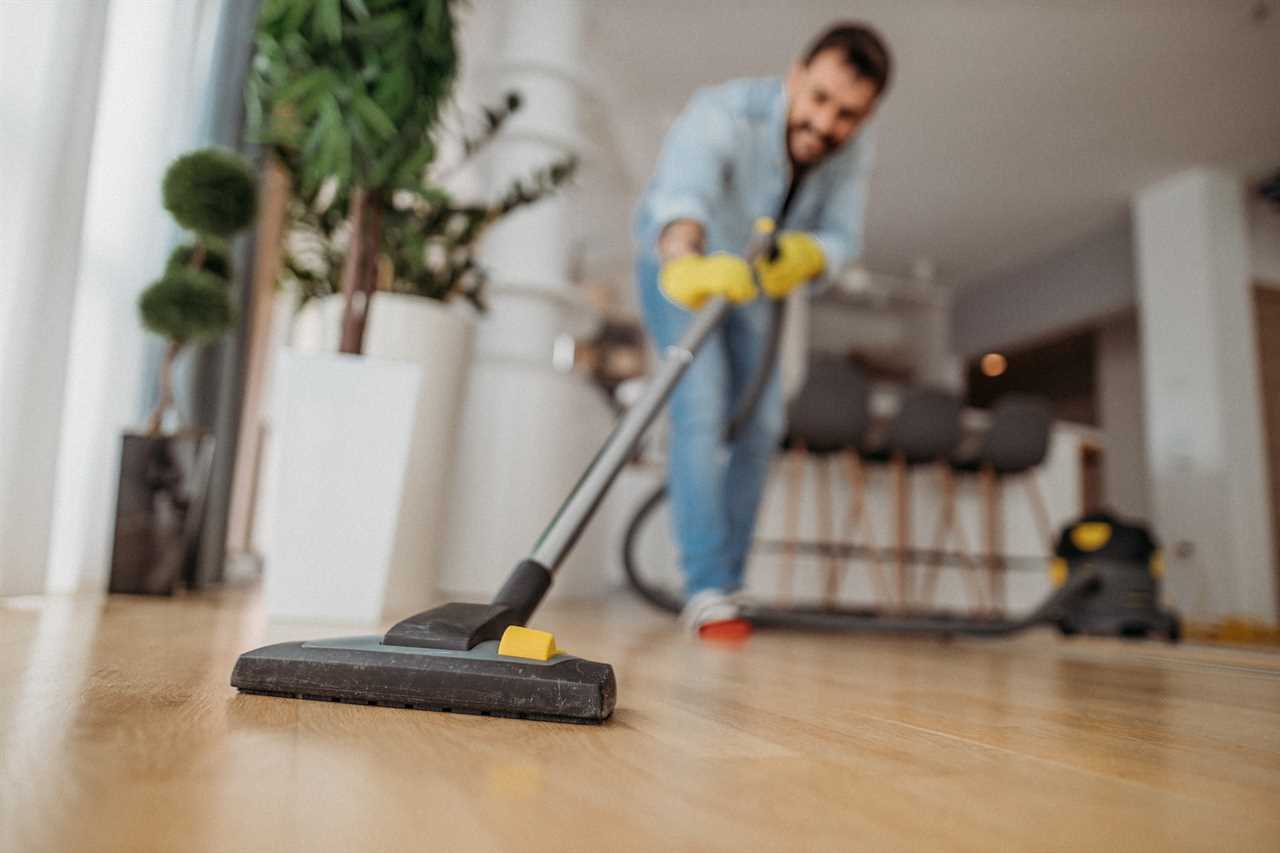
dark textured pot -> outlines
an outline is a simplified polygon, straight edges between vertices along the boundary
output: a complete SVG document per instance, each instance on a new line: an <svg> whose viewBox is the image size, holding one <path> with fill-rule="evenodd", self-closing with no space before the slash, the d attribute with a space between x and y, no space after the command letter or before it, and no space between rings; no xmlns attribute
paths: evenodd
<svg viewBox="0 0 1280 853"><path fill-rule="evenodd" d="M123 434L109 588L109 592L172 595L181 579L190 583L195 573L196 547L203 518L214 447L213 437L198 430L169 435L150 436L134 433Z"/></svg>

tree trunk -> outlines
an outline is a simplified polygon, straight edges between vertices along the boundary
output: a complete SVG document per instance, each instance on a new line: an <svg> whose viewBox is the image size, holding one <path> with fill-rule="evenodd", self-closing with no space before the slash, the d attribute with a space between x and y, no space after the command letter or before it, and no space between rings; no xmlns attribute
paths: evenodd
<svg viewBox="0 0 1280 853"><path fill-rule="evenodd" d="M160 394L157 403L148 420L147 427L147 435L153 437L160 434L163 423L164 414L173 404L172 370L174 362L183 345L181 342L171 340L166 349L162 362L160 376Z"/></svg>
<svg viewBox="0 0 1280 853"><path fill-rule="evenodd" d="M244 297L244 306L249 315L248 338L244 344L245 380L239 426L227 534L227 549L232 552L248 552L252 536L253 502L259 474L260 446L263 429L262 402L267 371L274 296L281 269L288 218L288 205L292 192L292 175L277 157L268 155L264 164L259 193L260 203L256 234L251 292Z"/></svg>
<svg viewBox="0 0 1280 853"><path fill-rule="evenodd" d="M377 263L381 239L381 214L379 200L376 195L357 186L353 192L350 204L349 223L351 234L350 242L342 273L342 291L345 299L340 352L360 355L363 349L365 327L373 295L376 290L378 274Z"/></svg>

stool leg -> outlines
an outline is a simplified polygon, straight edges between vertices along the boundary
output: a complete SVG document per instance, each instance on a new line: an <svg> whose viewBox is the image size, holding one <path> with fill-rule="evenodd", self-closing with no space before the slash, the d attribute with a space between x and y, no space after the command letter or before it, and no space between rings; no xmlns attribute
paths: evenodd
<svg viewBox="0 0 1280 853"><path fill-rule="evenodd" d="M818 480L818 504L819 540L829 546L834 546L834 514L829 460L823 457L816 457ZM824 561L825 578L824 593L824 604L829 607L834 606L839 584L839 561L834 552L829 550Z"/></svg>
<svg viewBox="0 0 1280 853"><path fill-rule="evenodd" d="M906 459L900 452L893 456L891 464L893 469L896 512L896 560L897 604L899 608L906 608L909 596L908 559L911 537L910 498Z"/></svg>
<svg viewBox="0 0 1280 853"><path fill-rule="evenodd" d="M887 604L891 599L889 584L885 578L873 526L870 521L866 497L866 469L856 451L848 451L843 454L846 464L846 472L852 496L845 526L846 531L853 531L866 549L871 570L871 576L876 595L881 602Z"/></svg>
<svg viewBox="0 0 1280 853"><path fill-rule="evenodd" d="M787 602L791 600L793 594L795 563L795 544L799 535L798 527L800 507L807 456L803 443L799 443L796 448L787 454L786 479L787 483L784 513L784 543L782 569L779 576L778 595L780 601Z"/></svg>
<svg viewBox="0 0 1280 853"><path fill-rule="evenodd" d="M1000 482L993 466L983 466L980 474L983 490L983 499L985 527L985 549L992 598L993 612L998 614L1003 612L1005 603L1004 577L1003 576Z"/></svg>
<svg viewBox="0 0 1280 853"><path fill-rule="evenodd" d="M942 503L938 524L935 531L919 602L924 607L928 607L931 603L941 566L946 543L955 524L955 509L954 476L949 466L944 463L938 466L942 483L941 493Z"/></svg>
<svg viewBox="0 0 1280 853"><path fill-rule="evenodd" d="M954 528L955 537L958 543L960 559L962 563L961 569L964 575L971 597L972 604L975 611L981 613L986 611L987 607L986 597L980 575L980 565L974 558L968 542L968 538L964 525L960 520L957 506L956 521Z"/></svg>
<svg viewBox="0 0 1280 853"><path fill-rule="evenodd" d="M1031 504L1041 538L1046 548L1046 554L1054 550L1054 543L1049 513L1038 480L1036 472L1033 468L1025 474L1022 480L1022 484Z"/></svg>

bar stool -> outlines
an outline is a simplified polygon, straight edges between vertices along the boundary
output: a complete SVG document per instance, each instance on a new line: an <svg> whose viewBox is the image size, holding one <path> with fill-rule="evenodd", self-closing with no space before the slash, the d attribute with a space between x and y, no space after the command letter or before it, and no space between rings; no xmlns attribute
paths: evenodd
<svg viewBox="0 0 1280 853"><path fill-rule="evenodd" d="M779 585L780 598L790 597L794 581L795 552L801 493L808 462L815 462L818 476L818 515L819 535L823 543L832 543L832 501L830 459L838 456L844 459L850 486L850 497L843 530L845 537L851 530L860 531L872 557L876 581L880 582L880 568L865 510L865 481L857 451L870 427L869 388L864 372L849 360L833 356L818 356L810 362L804 386L788 406L787 457L787 499L783 514L786 536ZM843 572L843 562L829 552L825 568L824 600L829 606L836 602Z"/></svg>
<svg viewBox="0 0 1280 853"><path fill-rule="evenodd" d="M1047 455L1052 425L1051 405L1046 398L1027 394L1009 394L999 399L992 408L990 423L974 452L953 457L945 473L949 483L944 488L944 509L939 524L937 541L945 542L947 533L953 529L962 537L961 525L956 524L954 487L951 480L954 475L977 476L983 499L984 559L994 611L1002 611L1004 602L1002 488L1009 477L1019 477L1030 503L1041 540L1045 543L1046 553L1053 550L1053 534L1046 505L1036 477L1036 469L1042 465ZM937 570L934 566L926 580L924 600L931 597Z"/></svg>
<svg viewBox="0 0 1280 853"><path fill-rule="evenodd" d="M860 456L865 463L888 465L892 472L894 487L896 541L895 556L896 604L905 609L911 601L912 579L909 574L911 549L910 472L915 467L944 463L955 449L961 439L960 418L961 402L955 395L936 389L918 386L909 388L903 394L901 404L881 437L873 437L860 447Z"/></svg>

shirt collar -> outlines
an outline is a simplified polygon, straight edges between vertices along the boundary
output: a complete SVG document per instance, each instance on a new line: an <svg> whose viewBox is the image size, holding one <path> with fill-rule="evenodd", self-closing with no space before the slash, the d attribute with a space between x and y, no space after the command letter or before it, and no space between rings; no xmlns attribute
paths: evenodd
<svg viewBox="0 0 1280 853"><path fill-rule="evenodd" d="M791 165L786 145L788 102L785 79L778 77L770 106L768 126L773 159L789 182L791 175Z"/></svg>

